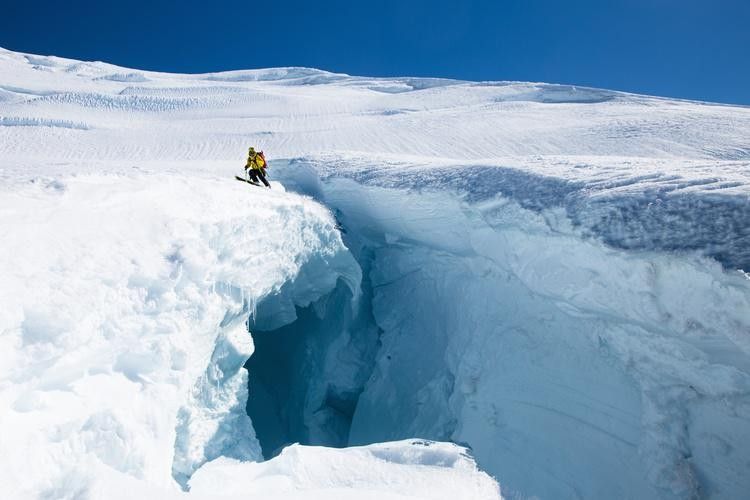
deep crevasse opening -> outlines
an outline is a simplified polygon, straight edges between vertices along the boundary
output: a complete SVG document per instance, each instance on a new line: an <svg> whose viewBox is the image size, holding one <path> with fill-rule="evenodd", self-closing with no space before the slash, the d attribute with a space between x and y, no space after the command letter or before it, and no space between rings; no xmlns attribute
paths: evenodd
<svg viewBox="0 0 750 500"><path fill-rule="evenodd" d="M349 430L359 396L372 370L380 342L380 332L375 323L370 310L372 293L366 271L359 296L355 301L351 288L340 282L332 292L306 307L297 307L297 320L270 331L252 327L255 351L245 365L249 373L249 394L247 408L266 458L274 457L286 445L297 442L305 444L341 447L349 444Z"/></svg>
<svg viewBox="0 0 750 500"><path fill-rule="evenodd" d="M311 194L335 210L346 229L345 242L365 270L363 300L352 317L338 314L348 299L342 289L298 314L298 320L274 331L258 332L257 365L250 361L250 393L253 398L253 376L258 371L258 392L275 412L267 428L256 426L267 457L293 441L334 445L370 443L415 436L470 444L480 466L500 479L505 491L546 498L619 496L731 498L748 487L743 464L750 459L748 338L750 287L744 275L725 271L712 260L688 254L614 249L576 229L559 211L532 211L503 196L469 202L458 193L386 189L334 178L320 184L314 172L298 168L284 173L287 186ZM263 362L260 349L276 357Z"/></svg>
<svg viewBox="0 0 750 500"><path fill-rule="evenodd" d="M297 321L297 310L316 309L343 292L349 308L358 303L360 268L345 247L328 209L299 196L284 194L282 190L254 192L229 180L162 176L83 176L34 183L1 196L0 223L8 229L1 260L6 285L3 289L1 415L4 427L13 430L0 436L4 449L24 451L7 455L0 477L7 498L181 498L194 477L199 498L249 491L262 498L289 495L318 497L332 487L355 494L362 490L377 490L382 498L433 496L448 499L472 490L472 498L498 498L497 485L477 468L461 447L412 440L344 451L295 446L277 461L264 464L250 419L246 416L247 373L242 366L254 349L244 321L253 313L253 328L275 329ZM330 473L333 464L349 464Z"/></svg>
<svg viewBox="0 0 750 500"><path fill-rule="evenodd" d="M0 224L5 230L0 265L4 282L0 319L2 423L8 431L0 438L3 449L24 451L6 456L0 474L6 498L113 497L103 491L127 491L122 484L139 483L154 496L162 489L165 497L206 461L221 455L256 460L262 458L245 410L246 372L241 368L253 347L243 323L257 302L271 296L278 297L268 318L293 322L294 304L304 307L332 291L340 279L356 290L360 269L345 247L327 208L279 189L248 196L248 188L230 179L135 173L129 176L83 175L36 181L4 190L0 199Z"/></svg>
<svg viewBox="0 0 750 500"><path fill-rule="evenodd" d="M172 476L186 490L192 474L205 463L220 457L226 457L242 460L257 460L263 457L252 422L246 413L248 375L243 366L256 348L248 329L276 329L297 321L297 308L304 309L342 288L346 290L349 298L355 301L359 295L360 269L330 227L319 228L312 224L297 235L303 246L308 242L307 255L298 257L296 272L285 281L278 283L250 305L243 295L241 289L229 286L228 295L234 296L233 307L227 310L218 327L214 348L205 370L194 383L187 400L178 411ZM262 266L256 266L255 271L262 272ZM350 302L343 307L353 307Z"/></svg>

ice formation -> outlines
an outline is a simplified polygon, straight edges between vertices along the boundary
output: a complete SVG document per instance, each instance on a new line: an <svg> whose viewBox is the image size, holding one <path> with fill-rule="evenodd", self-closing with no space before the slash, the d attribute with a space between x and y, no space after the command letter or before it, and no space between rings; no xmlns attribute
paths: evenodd
<svg viewBox="0 0 750 500"><path fill-rule="evenodd" d="M9 498L205 498L242 493L289 498L498 498L497 479L507 496L551 498L739 498L750 489L750 282L745 272L750 268L750 109L556 85L410 78L365 79L299 67L196 75L172 75L0 50L0 300L0 448L0 480ZM267 150L275 189L263 191L233 181L249 144Z"/></svg>
<svg viewBox="0 0 750 500"><path fill-rule="evenodd" d="M334 221L323 207L296 196L270 192L248 200L244 187L210 179L177 178L172 176L128 177L105 175L72 177L60 183L35 183L3 193L1 218L5 234L2 247L3 355L3 425L14 431L2 435L3 449L16 450L0 470L5 485L17 485L19 496L35 490L56 497L94 462L160 485L172 480L172 467L181 474L218 455L252 459L261 455L245 411L246 373L241 367L253 349L243 322L261 298L288 292L286 299L303 306L333 288L339 278L356 285L359 270L334 228Z"/></svg>
<svg viewBox="0 0 750 500"><path fill-rule="evenodd" d="M373 319L381 332L372 375L360 389L350 383L349 392L359 393L349 432L349 444L375 442L415 435L470 444L480 465L503 480L504 490L550 498L648 497L681 498L707 495L730 498L746 488L746 471L750 450L747 403L750 308L750 286L743 273L725 271L719 263L694 253L663 253L658 247L634 251L614 248L575 225L555 206L539 211L525 209L513 198L501 195L471 200L471 193L420 192L362 185L349 180L331 179L324 185L325 202L336 208L347 231L346 243L368 267ZM342 384L334 369L331 377L311 377L312 392L320 393L317 384ZM361 351L356 346L342 348L336 362ZM291 171L304 168L298 161Z"/></svg>

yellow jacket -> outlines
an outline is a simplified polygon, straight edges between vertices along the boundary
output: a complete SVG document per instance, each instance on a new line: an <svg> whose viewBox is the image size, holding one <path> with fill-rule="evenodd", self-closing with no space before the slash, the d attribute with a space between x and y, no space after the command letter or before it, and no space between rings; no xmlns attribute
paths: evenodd
<svg viewBox="0 0 750 500"><path fill-rule="evenodd" d="M251 168L257 170L267 167L267 163L262 153L256 153L254 154L249 154L247 162L245 169Z"/></svg>

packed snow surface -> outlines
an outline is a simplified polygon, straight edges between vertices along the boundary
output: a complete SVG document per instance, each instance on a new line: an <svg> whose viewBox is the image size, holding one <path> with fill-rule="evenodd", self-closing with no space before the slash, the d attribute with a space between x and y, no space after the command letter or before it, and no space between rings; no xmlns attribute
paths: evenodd
<svg viewBox="0 0 750 500"><path fill-rule="evenodd" d="M499 498L496 479L510 498L742 498L750 488L750 222L750 109L542 83L460 81L418 78L360 78L299 67L193 75L166 74L0 50L0 415L0 480L10 498L226 497L289 498ZM235 181L249 144L266 150L274 189L264 191Z"/></svg>
<svg viewBox="0 0 750 500"><path fill-rule="evenodd" d="M293 445L284 449L280 456L273 460L261 463L243 462L225 458L209 463L193 476L190 482L192 492L199 494L216 494L264 498L282 494L294 498L348 499L352 497L395 500L430 498L449 500L460 498L486 500L499 498L498 486L487 475L476 470L475 464L465 453L466 449L447 443L413 440L339 449Z"/></svg>
<svg viewBox="0 0 750 500"><path fill-rule="evenodd" d="M486 473L480 472L464 448L448 443L438 443L422 440L404 441L341 449L293 445L284 449L281 455L273 460L265 462L242 461L224 456L207 463L191 477L189 494L156 488L125 475L114 475L107 470L95 479L88 492L95 498L123 499L156 497L160 499L177 500L246 498L280 498L296 500L347 500L352 498L378 500L419 500L434 499L447 500L459 498L482 500L492 500L500 498L497 484Z"/></svg>

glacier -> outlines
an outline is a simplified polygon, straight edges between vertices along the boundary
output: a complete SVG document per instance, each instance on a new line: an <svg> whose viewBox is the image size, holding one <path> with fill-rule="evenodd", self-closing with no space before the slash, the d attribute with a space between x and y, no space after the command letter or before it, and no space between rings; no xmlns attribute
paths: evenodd
<svg viewBox="0 0 750 500"><path fill-rule="evenodd" d="M300 67L193 75L164 74L0 49L0 227L2 231L0 345L0 434L0 479L9 498L219 497L238 494L286 498L500 498L534 498L739 498L750 488L750 156L750 109L561 85L518 82L471 82L426 78L363 78ZM249 143L267 150L274 190L260 190L232 181Z"/></svg>
<svg viewBox="0 0 750 500"><path fill-rule="evenodd" d="M554 207L536 213L507 196L474 199L475 193L429 192L368 186L335 177L322 187L327 203L335 208L351 234L346 243L356 253L368 253L373 316L381 332L374 372L363 388L351 420L349 443L365 443L416 435L470 444L480 464L503 480L504 492L515 490L543 498L660 497L734 496L746 487L747 441L747 338L750 303L747 278L740 271L727 273L717 261L698 254L666 255L657 248L637 252L615 248L576 226ZM296 161L291 173L306 166ZM313 386L326 380L315 376Z"/></svg>

